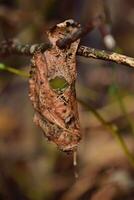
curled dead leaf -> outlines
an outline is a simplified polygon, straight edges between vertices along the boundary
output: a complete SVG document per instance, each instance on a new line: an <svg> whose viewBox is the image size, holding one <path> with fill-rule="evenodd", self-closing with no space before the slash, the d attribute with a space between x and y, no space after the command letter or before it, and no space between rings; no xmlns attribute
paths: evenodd
<svg viewBox="0 0 134 200"><path fill-rule="evenodd" d="M42 53L39 52L35 54L32 61L33 65L31 72L31 76L29 82L30 90L29 95L35 110L34 122L41 127L47 138L57 144L60 149L64 151L75 151L81 138L78 111L75 91L76 69L76 52L79 44L79 40L75 41L64 49L60 49L56 44L58 40L63 38L67 35L77 30L79 26L77 23L72 20L66 20L65 22L58 24L52 29L48 33L48 38L52 44L52 48Z"/></svg>

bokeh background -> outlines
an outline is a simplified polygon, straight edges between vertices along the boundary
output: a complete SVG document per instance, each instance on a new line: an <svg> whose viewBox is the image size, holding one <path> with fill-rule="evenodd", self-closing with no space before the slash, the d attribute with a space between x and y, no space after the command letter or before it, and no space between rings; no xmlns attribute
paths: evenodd
<svg viewBox="0 0 134 200"><path fill-rule="evenodd" d="M77 170L80 178L75 179L74 173L73 160L72 156L59 151L54 144L46 141L41 130L33 124L33 108L28 96L28 80L23 77L17 76L8 72L0 71L0 199L5 200L106 200L134 200L134 168L129 161L122 148L111 134L95 117L90 111L79 104L79 113L83 138L79 146L78 155L78 163ZM21 43L37 43L46 41L45 31L53 25L67 19L72 18L84 25L97 15L103 15L105 22L109 27L112 34L116 42L116 48L112 49L134 58L134 0L37 0L0 0L0 41L14 38L18 39ZM134 155L134 69L121 65L99 60L88 59L77 56L78 81L76 86L77 96L101 114L105 120L118 126L121 135L124 139L130 150ZM28 72L30 68L30 58L25 56L19 56L14 55L6 57L0 58L0 63ZM104 43L103 36L98 28L96 28L86 36L81 39L81 44L101 49L107 49Z"/></svg>

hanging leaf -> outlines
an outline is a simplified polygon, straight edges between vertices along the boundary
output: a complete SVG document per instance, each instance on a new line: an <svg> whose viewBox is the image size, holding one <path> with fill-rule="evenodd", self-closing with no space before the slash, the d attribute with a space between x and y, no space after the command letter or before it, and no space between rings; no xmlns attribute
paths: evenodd
<svg viewBox="0 0 134 200"><path fill-rule="evenodd" d="M76 52L79 44L79 40L75 41L69 46L65 49L61 49L56 45L56 41L63 38L69 34L77 30L80 25L72 20L68 20L64 22L59 24L58 24L52 29L48 33L48 38L52 44L52 48L48 50L43 53L36 53L33 58L33 67L31 72L31 76L29 81L30 89L29 95L35 110L34 122L41 127L46 137L51 141L58 145L59 148L64 151L75 151L81 138L77 104L75 91L76 69Z"/></svg>

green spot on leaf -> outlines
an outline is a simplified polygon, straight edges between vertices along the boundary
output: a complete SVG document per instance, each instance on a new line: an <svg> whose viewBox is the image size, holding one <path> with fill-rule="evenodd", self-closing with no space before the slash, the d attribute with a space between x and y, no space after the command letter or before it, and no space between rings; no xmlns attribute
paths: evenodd
<svg viewBox="0 0 134 200"><path fill-rule="evenodd" d="M0 70L4 70L5 69L5 65L1 63L0 64Z"/></svg>
<svg viewBox="0 0 134 200"><path fill-rule="evenodd" d="M69 84L68 83L63 77L55 77L55 78L50 80L49 83L52 88L53 89L58 90L62 90L67 88Z"/></svg>

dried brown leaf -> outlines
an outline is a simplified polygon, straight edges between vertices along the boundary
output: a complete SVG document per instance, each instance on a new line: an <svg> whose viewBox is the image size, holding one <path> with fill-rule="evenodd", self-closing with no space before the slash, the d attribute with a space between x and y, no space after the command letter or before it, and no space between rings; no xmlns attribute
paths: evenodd
<svg viewBox="0 0 134 200"><path fill-rule="evenodd" d="M52 49L48 50L43 53L35 53L33 60L33 65L34 65L29 83L30 85L30 98L34 106L35 112L34 122L41 127L47 138L57 144L60 149L64 151L69 151L76 150L78 144L81 137L80 133L80 129L76 97L75 91L76 69L76 52L79 44L79 40L74 42L65 49L61 49L56 45L56 41L63 38L67 35L77 30L79 26L77 23L72 20L68 20L64 22L59 24L58 24L52 29L48 33L48 37L52 45Z"/></svg>

